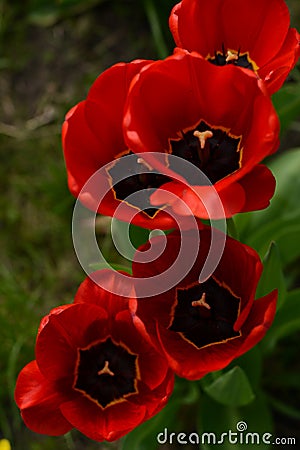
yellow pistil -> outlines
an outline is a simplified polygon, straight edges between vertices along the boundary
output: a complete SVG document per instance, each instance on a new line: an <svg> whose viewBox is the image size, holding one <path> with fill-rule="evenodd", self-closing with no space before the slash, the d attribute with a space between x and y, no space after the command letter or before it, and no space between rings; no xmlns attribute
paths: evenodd
<svg viewBox="0 0 300 450"><path fill-rule="evenodd" d="M226 59L226 63L233 61L239 60L238 59L238 54L230 51L229 49L227 52Z"/></svg>
<svg viewBox="0 0 300 450"><path fill-rule="evenodd" d="M97 373L98 375L107 374L111 376L114 376L114 374L109 368L109 360L108 362L106 359L105 364L102 370L101 370Z"/></svg>
<svg viewBox="0 0 300 450"><path fill-rule="evenodd" d="M211 309L210 305L207 303L206 302L206 293L203 293L200 299L192 302L192 306L194 307L198 307L198 306L202 307L202 306L209 310Z"/></svg>
<svg viewBox="0 0 300 450"><path fill-rule="evenodd" d="M204 149L207 138L208 139L212 137L213 137L213 135L212 131L208 130L201 132L197 130L195 130L193 134L195 137L199 139L201 149Z"/></svg>

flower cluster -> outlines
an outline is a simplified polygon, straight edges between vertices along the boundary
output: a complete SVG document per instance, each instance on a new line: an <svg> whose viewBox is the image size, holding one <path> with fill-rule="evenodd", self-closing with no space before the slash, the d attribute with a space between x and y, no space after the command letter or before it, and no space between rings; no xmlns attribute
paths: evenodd
<svg viewBox="0 0 300 450"><path fill-rule="evenodd" d="M70 110L63 125L62 135L69 189L84 205L94 211L149 229L174 230L166 235L153 237L138 249L132 265L132 275L105 269L94 272L80 286L73 303L54 308L41 322L36 339L36 359L23 368L17 380L15 397L25 423L33 431L50 435L64 434L75 427L91 439L112 441L119 438L160 411L166 404L172 392L175 375L191 380L200 379L208 373L225 368L231 361L249 350L263 338L275 315L277 291L255 300L256 289L262 272L262 264L255 250L215 230L215 240L223 250L218 262L205 279L198 278L209 257L213 230L203 219L220 219L220 209L214 207L216 195L221 204L223 217L229 218L238 213L266 208L275 191L275 178L262 161L277 150L279 141L279 123L270 95L280 88L300 55L299 34L289 26L289 12L283 0L183 0L172 9L169 22L176 45L174 53L161 61L138 60L114 65L99 76L92 86L86 99ZM195 250L195 257L176 285L161 286L160 293L145 296L143 279L154 282L173 265L177 267L169 277L182 270L175 264L183 239L188 247ZM159 256L155 259L142 260L140 255L146 255L149 249ZM193 217L197 230L190 228L186 217ZM94 174L104 168L94 183L88 183ZM104 193L99 203L99 190Z"/></svg>

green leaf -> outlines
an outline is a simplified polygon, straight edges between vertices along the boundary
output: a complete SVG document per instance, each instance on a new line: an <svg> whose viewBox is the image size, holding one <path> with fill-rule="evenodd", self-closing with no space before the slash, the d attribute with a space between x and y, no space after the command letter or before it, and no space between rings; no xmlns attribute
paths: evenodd
<svg viewBox="0 0 300 450"><path fill-rule="evenodd" d="M260 450L264 450L271 447L263 443L262 436L266 433L273 433L273 428L272 419L266 399L265 395L259 390L255 392L255 400L248 405L237 408L220 405L220 403L213 401L209 396L204 395L202 399L202 408L203 414L199 414L198 422L199 424L198 429L200 433L200 438L204 440L201 450L206 450L215 449L216 445L208 442L207 436L202 433L216 433L216 444L224 450L235 450L251 448L251 440L247 445L245 441L247 433L258 433L259 437L259 444L255 445L255 449ZM235 444L230 443L228 437L229 431L236 433L238 438ZM248 428L242 433L238 432L238 422L244 422ZM222 440L222 433L228 434Z"/></svg>
<svg viewBox="0 0 300 450"><path fill-rule="evenodd" d="M113 218L111 222L111 231L113 240L116 248L121 255L130 261L132 261L135 253L138 246L148 241L149 230L138 227L126 222L121 221Z"/></svg>
<svg viewBox="0 0 300 450"><path fill-rule="evenodd" d="M300 164L300 147L275 156L268 164L276 179L276 191L269 207L261 211L253 212L245 215L241 214L235 217L235 222L240 234L241 241L256 249L261 256L265 254L271 241L276 241L279 248L284 266L291 263L300 257L300 243L299 239L300 231L300 204L299 200L300 184L299 170Z"/></svg>
<svg viewBox="0 0 300 450"><path fill-rule="evenodd" d="M113 218L111 222L111 230L114 243L116 247L123 256L128 259L132 260L137 248L146 243L149 239L149 237L160 234L168 233L168 231L155 230L151 230L147 229L125 222Z"/></svg>
<svg viewBox="0 0 300 450"><path fill-rule="evenodd" d="M136 249L148 241L151 230L139 227L131 224L129 229L129 233L130 239L133 245Z"/></svg>
<svg viewBox="0 0 300 450"><path fill-rule="evenodd" d="M283 415L287 416L295 420L299 421L300 419L300 410L295 408L289 404L283 402L271 396L268 396L269 401L273 408Z"/></svg>
<svg viewBox="0 0 300 450"><path fill-rule="evenodd" d="M235 223L234 218L231 217L231 218L226 219L227 231L228 235L237 240L239 239L239 235L238 230Z"/></svg>
<svg viewBox="0 0 300 450"><path fill-rule="evenodd" d="M240 367L237 366L229 371L223 374L214 381L209 385L204 387L205 392L216 401L224 405L233 406L240 406L245 405L253 401L255 397L250 384L246 375Z"/></svg>
<svg viewBox="0 0 300 450"><path fill-rule="evenodd" d="M150 26L155 44L157 49L158 56L161 58L165 58L169 52L163 35L160 21L158 11L155 4L153 0L143 0L145 11L147 15Z"/></svg>
<svg viewBox="0 0 300 450"><path fill-rule="evenodd" d="M256 294L257 298L265 295L269 293L276 288L278 289L278 301L277 308L281 307L285 299L286 295L286 289L284 276L282 270L281 260L278 247L275 242L272 242L267 253L266 254L263 261L264 269L257 288Z"/></svg>
<svg viewBox="0 0 300 450"><path fill-rule="evenodd" d="M236 365L240 367L247 375L247 377L251 385L255 389L259 387L261 381L262 371L262 352L260 347L256 345L249 351L245 353L234 361L231 365Z"/></svg>
<svg viewBox="0 0 300 450"><path fill-rule="evenodd" d="M63 0L52 2L45 0L31 0L29 8L28 21L33 24L38 26L45 27L53 26L56 22L62 18L67 17L74 15L83 13L88 10L92 8L96 5L104 1L105 0Z"/></svg>
<svg viewBox="0 0 300 450"><path fill-rule="evenodd" d="M271 328L262 342L262 348L266 351L270 352L274 350L279 340L289 336L300 331L300 288L294 290L287 293L285 302L282 307L277 313Z"/></svg>
<svg viewBox="0 0 300 450"><path fill-rule="evenodd" d="M270 218L269 223L263 224L262 225L259 232L250 232L247 242L252 247L256 248L261 256L265 254L271 241L275 241L280 249L280 252L284 265L291 263L300 257L300 249L298 244L300 232L300 212L295 211L295 213L287 215L283 213L276 221Z"/></svg>
<svg viewBox="0 0 300 450"><path fill-rule="evenodd" d="M284 86L272 96L273 103L278 114L280 121L281 129L281 133L285 132L293 120L299 117L300 113L300 83L291 83Z"/></svg>
<svg viewBox="0 0 300 450"><path fill-rule="evenodd" d="M132 261L136 248L132 244L130 240L129 234L129 230L130 224L126 222L121 221L114 218L112 218L111 225L111 234L115 247L119 253L121 255L128 260Z"/></svg>

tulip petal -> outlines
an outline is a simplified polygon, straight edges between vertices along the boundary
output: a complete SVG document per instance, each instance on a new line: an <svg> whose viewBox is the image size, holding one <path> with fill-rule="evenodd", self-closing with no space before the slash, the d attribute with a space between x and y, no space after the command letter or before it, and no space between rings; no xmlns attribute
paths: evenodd
<svg viewBox="0 0 300 450"><path fill-rule="evenodd" d="M276 305L278 294L277 289L267 295L259 299L255 300L253 306L246 323L245 323L243 332L244 336L242 345L239 348L236 356L239 356L246 352L256 345L265 335L272 323L276 312Z"/></svg>
<svg viewBox="0 0 300 450"><path fill-rule="evenodd" d="M16 386L15 395L16 402L21 410L22 417L25 423L32 431L53 436L63 435L72 429L72 425L68 422L62 414L59 408L61 402L65 400L64 395L57 390L57 386L45 379L38 368L36 361L33 361L23 368L19 375Z"/></svg>
<svg viewBox="0 0 300 450"><path fill-rule="evenodd" d="M169 21L170 28L177 46L192 51L196 51L209 60L216 60L218 54L222 58L218 60L218 64L224 65L228 50L241 55L241 60L236 64L244 67L251 67L266 84L269 94L276 92L282 85L291 69L295 66L300 54L299 36L296 30L290 28L290 19L288 7L283 0L273 0L271 10L268 0L217 0L183 0L174 7L171 13Z"/></svg>
<svg viewBox="0 0 300 450"><path fill-rule="evenodd" d="M74 304L65 309L57 313L53 312L48 316L48 322L40 332L37 339L36 348L36 357L38 365L42 373L50 380L54 380L65 377L70 377L74 376L78 354L77 356L77 352L79 348L84 348L94 341L106 338L108 334L107 327L107 314L105 310L95 305L81 304Z"/></svg>
<svg viewBox="0 0 300 450"><path fill-rule="evenodd" d="M88 437L97 441L112 441L117 439L124 435L143 421L145 416L146 410L145 406L138 405L125 401L108 407L104 410L94 402L84 397L79 397L74 401L66 402L61 405L61 410L64 416L72 425Z"/></svg>
<svg viewBox="0 0 300 450"><path fill-rule="evenodd" d="M239 180L239 184L243 189L245 193L245 202L244 206L242 210L244 212L263 209L269 206L271 197L273 197L276 185L276 181L272 173L266 166L262 165L257 165L253 170Z"/></svg>

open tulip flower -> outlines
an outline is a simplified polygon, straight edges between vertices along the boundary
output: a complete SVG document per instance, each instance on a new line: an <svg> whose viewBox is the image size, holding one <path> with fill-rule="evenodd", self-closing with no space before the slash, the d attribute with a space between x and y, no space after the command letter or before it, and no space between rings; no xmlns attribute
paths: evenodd
<svg viewBox="0 0 300 450"><path fill-rule="evenodd" d="M112 216L150 229L158 227L164 229L172 228L174 222L170 215L164 211L151 205L149 198L154 189L166 182L168 178L162 174L152 173L151 168L141 162L139 156L133 155L129 162L123 162L122 156L133 154L126 145L124 140L122 126L124 107L130 83L136 74L145 66L152 62L144 60L137 60L130 63L119 63L108 69L99 76L92 86L86 99L72 108L66 116L62 132L63 147L68 177L68 185L72 194L80 199L83 204L93 210L105 215ZM141 209L138 201L129 202L123 201L126 197L139 191L143 191ZM101 169L96 177L92 176ZM116 211L120 204L122 208ZM149 193L147 197L147 188Z"/></svg>
<svg viewBox="0 0 300 450"><path fill-rule="evenodd" d="M26 425L35 432L51 435L62 435L74 427L92 439L100 441L106 440L111 441L119 438L158 412L166 403L173 389L173 373L169 367L165 358L152 345L141 321L130 313L129 302L135 302L134 298L129 300L109 293L87 278L79 288L74 303L56 308L42 320L38 333L36 344L36 359L28 364L20 373L17 382L15 397ZM94 274L100 282L104 275L107 282L115 283L115 277L112 271L105 270Z"/></svg>
<svg viewBox="0 0 300 450"><path fill-rule="evenodd" d="M192 51L197 51L206 59L214 64L222 66L228 64L232 64L252 70L264 81L270 94L274 93L281 87L287 76L296 63L300 55L299 34L296 29L290 28L290 19L288 7L283 0L183 0L172 9L169 21L171 31L177 46Z"/></svg>
<svg viewBox="0 0 300 450"><path fill-rule="evenodd" d="M156 340L158 348L162 348L171 367L179 376L192 380L201 378L209 372L222 369L234 359L251 349L262 339L273 320L276 308L277 293L276 289L262 298L255 300L255 291L262 272L262 265L256 252L249 247L231 238L227 238L223 255L216 269L210 277L199 283L199 275L204 264L210 247L211 230L207 229L200 232L201 238L199 253L197 260L190 272L177 286L164 293L148 299L139 299L136 314L144 320L149 331ZM168 235L166 248L162 257L153 262L147 264L133 263L133 273L135 277L155 276L173 262L180 247L180 236L176 232ZM158 245L161 237L151 239L151 246ZM148 248L149 243L144 245L140 250ZM191 236L191 246L195 245Z"/></svg>
<svg viewBox="0 0 300 450"><path fill-rule="evenodd" d="M275 180L269 169L259 163L267 156L273 153L278 147L279 122L269 96L264 93L255 75L248 71L238 70L233 66L219 67L212 65L196 53L178 50L175 54L162 61L153 63L139 73L132 82L128 98L124 121L124 130L128 147L138 153L142 153L149 164L159 170L161 166L152 154L148 156L146 152L159 152L174 155L187 161L201 170L200 174L186 180L187 184L173 180L167 183L153 193L150 200L154 206L170 203L176 211L176 199L181 198L180 204L187 204L196 217L207 218L204 205L212 190L201 177L202 172L209 179L222 202L226 217L230 217L235 213L265 208L274 192ZM175 173L170 160L168 166L170 179ZM185 165L182 171L176 169L176 174L185 177ZM186 188L188 184L193 186L193 190Z"/></svg>

